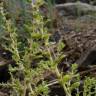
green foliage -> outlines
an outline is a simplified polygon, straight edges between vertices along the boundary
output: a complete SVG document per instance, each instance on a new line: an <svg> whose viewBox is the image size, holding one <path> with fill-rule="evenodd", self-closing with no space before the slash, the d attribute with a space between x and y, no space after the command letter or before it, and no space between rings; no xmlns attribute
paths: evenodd
<svg viewBox="0 0 96 96"><path fill-rule="evenodd" d="M85 82L84 80L84 85L83 88L84 86L83 96L89 96L96 95L96 78L94 78L86 77Z"/></svg>
<svg viewBox="0 0 96 96"><path fill-rule="evenodd" d="M14 20L11 18L7 19L5 14L9 14L7 11L7 13L4 11L4 7L2 3L1 2L0 9L0 34L2 34L2 36L0 38L3 37L2 40L4 41L1 46L12 53L12 60L16 61L15 62L14 67L13 64L11 64L9 66L9 72L11 77L7 84L4 83L0 84L0 86L7 87L11 87L11 91L10 96L26 96L27 93L28 95L29 96L49 96L50 90L49 86L53 86L54 84L59 83L63 88L65 92L66 96L71 96L73 90L76 90L76 95L79 96L80 91L79 93L78 91L80 86L80 76L78 72L77 71L77 64L73 64L70 71L66 73L59 70L58 65L65 56L63 52L62 51L65 46L61 39L56 45L55 43L50 41L49 39L50 37L49 30L46 25L46 22L52 18L48 18L48 20L44 20L43 17L43 16L40 12L39 7L45 2L42 0L36 0L35 4L34 2L33 4L32 0L25 0L31 7L30 14L32 18L30 18L30 21L27 17L24 21L23 25L18 27ZM84 81L84 85L83 96L90 96L96 91L92 92L91 93L91 88L96 87L93 85L96 85L96 79L87 77ZM47 80L45 79L46 77L46 71L48 75L48 72L54 74L56 78L55 79L54 77L55 81L51 83ZM24 30L23 35L21 35L19 27ZM4 34L1 33L1 31L3 32L4 30ZM55 48L56 52L54 50Z"/></svg>

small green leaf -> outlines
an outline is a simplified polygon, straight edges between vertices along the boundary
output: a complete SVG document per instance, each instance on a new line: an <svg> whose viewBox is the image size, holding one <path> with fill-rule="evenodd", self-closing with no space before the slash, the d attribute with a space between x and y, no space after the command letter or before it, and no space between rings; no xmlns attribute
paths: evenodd
<svg viewBox="0 0 96 96"><path fill-rule="evenodd" d="M38 33L32 33L32 38L37 39L41 39L42 38L42 34Z"/></svg>
<svg viewBox="0 0 96 96"><path fill-rule="evenodd" d="M56 64L59 64L60 63L63 58L64 60L65 55L63 54L59 56L58 56L55 61Z"/></svg>
<svg viewBox="0 0 96 96"><path fill-rule="evenodd" d="M72 68L71 66L72 70L72 72L75 73L77 72L78 65L76 64L72 64Z"/></svg>
<svg viewBox="0 0 96 96"><path fill-rule="evenodd" d="M76 82L71 85L71 90L72 90L79 87L80 86L80 82Z"/></svg>
<svg viewBox="0 0 96 96"><path fill-rule="evenodd" d="M57 46L57 50L58 52L62 51L62 50L65 46L65 44L64 43L60 41Z"/></svg>
<svg viewBox="0 0 96 96"><path fill-rule="evenodd" d="M67 74L68 75L64 75L61 81L63 82L61 83L65 83L68 82L71 78L71 76Z"/></svg>

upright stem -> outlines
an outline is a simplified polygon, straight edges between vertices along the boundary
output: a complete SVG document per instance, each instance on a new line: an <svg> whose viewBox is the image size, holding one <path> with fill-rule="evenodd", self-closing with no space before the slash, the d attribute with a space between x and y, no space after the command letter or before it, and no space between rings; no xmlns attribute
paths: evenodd
<svg viewBox="0 0 96 96"><path fill-rule="evenodd" d="M57 76L60 81L59 81L61 85L62 85L64 90L66 94L66 96L71 96L70 91L69 93L68 89L65 84L61 81L62 77L57 67L56 66L55 72Z"/></svg>

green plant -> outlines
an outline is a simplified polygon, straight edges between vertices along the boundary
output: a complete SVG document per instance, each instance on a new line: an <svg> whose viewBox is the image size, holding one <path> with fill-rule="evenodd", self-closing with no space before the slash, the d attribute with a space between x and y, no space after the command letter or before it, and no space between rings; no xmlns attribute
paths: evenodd
<svg viewBox="0 0 96 96"><path fill-rule="evenodd" d="M50 90L50 88L49 87L54 85L55 84L59 83L63 88L66 96L73 96L71 95L74 89L75 91L76 89L76 96L79 96L80 94L79 90L78 92L80 85L80 76L78 72L77 71L77 64L70 65L71 67L70 71L66 73L59 70L58 65L65 56L62 50L65 46L61 39L58 43L57 43L50 41L50 35L48 27L46 26L46 22L48 22L48 20L44 20L44 18L39 9L42 4L43 6L44 2L43 0L37 0L34 3L30 0L23 1L31 6L31 10L25 10L27 11L25 13L28 11L30 14L32 18L30 19L26 17L27 16L29 15L24 14L25 18L23 25L21 26L24 31L23 34L24 36L21 35L20 31L21 31L16 24L16 22L11 18L7 19L5 14L9 14L7 11L7 13L4 11L3 2L1 5L0 13L0 17L1 21L0 22L0 26L4 31L5 32L3 36L2 34L3 39L2 37L3 42L2 43L2 47L11 52L12 54L12 60L16 63L14 64L10 64L9 66L10 80L6 83L1 83L0 86L7 87L11 88L10 96L27 96L25 95L32 96L49 96ZM89 88L94 88L93 84L96 84L96 79L92 78L86 78L84 81L84 86L83 95L86 96L91 96L91 89ZM55 78L54 76L54 81L50 82L51 81L46 80L46 76L47 78L48 74L53 74L57 77ZM47 77L46 74L46 72L47 73ZM87 83L90 82L90 84Z"/></svg>

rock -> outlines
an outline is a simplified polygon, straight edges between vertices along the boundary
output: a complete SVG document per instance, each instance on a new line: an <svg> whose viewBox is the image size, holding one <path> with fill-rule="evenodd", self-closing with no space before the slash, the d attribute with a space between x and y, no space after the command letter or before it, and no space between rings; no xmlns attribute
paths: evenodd
<svg viewBox="0 0 96 96"><path fill-rule="evenodd" d="M79 60L76 61L77 65L78 63L80 67L81 66L89 67L93 65L96 65L96 47L92 47L94 48L89 49L87 52L83 53L79 59Z"/></svg>
<svg viewBox="0 0 96 96"><path fill-rule="evenodd" d="M49 0L52 2L54 1L56 5L57 4L62 4L70 2L75 2L79 1L83 3L88 3L88 4L92 3L94 5L95 0ZM48 0L44 0L46 1Z"/></svg>
<svg viewBox="0 0 96 96"><path fill-rule="evenodd" d="M76 0L55 0L55 3L58 4L63 4L69 2L74 2Z"/></svg>
<svg viewBox="0 0 96 96"><path fill-rule="evenodd" d="M75 16L79 16L87 14L95 14L96 12L96 6L93 6L85 3L77 2L75 3L71 3L59 4L55 5L56 10L58 10L59 14L62 16L67 16L65 15L69 16L70 15Z"/></svg>

